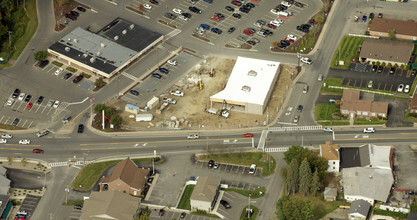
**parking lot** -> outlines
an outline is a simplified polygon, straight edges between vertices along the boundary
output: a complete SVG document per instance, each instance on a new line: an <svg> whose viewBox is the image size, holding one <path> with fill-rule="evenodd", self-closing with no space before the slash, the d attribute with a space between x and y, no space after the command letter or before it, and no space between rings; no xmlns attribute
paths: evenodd
<svg viewBox="0 0 417 220"><path fill-rule="evenodd" d="M36 196L27 194L19 210L20 211L25 211L27 214L27 218L28 220L32 218L31 217L37 206L39 202L42 197L40 196Z"/></svg>
<svg viewBox="0 0 417 220"><path fill-rule="evenodd" d="M242 175L256 176L259 177L261 173L262 172L260 168L257 168L254 174L249 174L249 167L241 166L226 164L220 164L218 168L209 168L208 166L208 162L204 162L196 161L195 166L196 168L203 169L207 169L212 171L213 172L218 172L235 174ZM228 182L232 182L234 181L230 181ZM240 182L239 186L241 184Z"/></svg>

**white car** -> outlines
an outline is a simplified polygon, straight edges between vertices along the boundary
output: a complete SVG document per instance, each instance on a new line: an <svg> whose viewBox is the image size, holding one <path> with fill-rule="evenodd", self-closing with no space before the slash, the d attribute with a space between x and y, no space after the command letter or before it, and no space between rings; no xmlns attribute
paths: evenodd
<svg viewBox="0 0 417 220"><path fill-rule="evenodd" d="M287 34L287 39L296 41L297 39L297 37L293 35L289 34L288 36Z"/></svg>
<svg viewBox="0 0 417 220"><path fill-rule="evenodd" d="M10 106L14 103L15 100L12 98L11 98L7 101L7 105Z"/></svg>
<svg viewBox="0 0 417 220"><path fill-rule="evenodd" d="M58 108L59 104L60 106L60 100L59 102L58 100L54 102L53 107L54 108Z"/></svg>
<svg viewBox="0 0 417 220"><path fill-rule="evenodd" d="M19 144L27 145L30 144L30 140L26 139L22 139L24 140L19 140Z"/></svg>
<svg viewBox="0 0 417 220"><path fill-rule="evenodd" d="M410 87L409 85L406 85L404 89L404 93L409 93Z"/></svg>
<svg viewBox="0 0 417 220"><path fill-rule="evenodd" d="M398 86L397 92L403 92L404 86L405 85L401 84Z"/></svg>
<svg viewBox="0 0 417 220"><path fill-rule="evenodd" d="M176 66L177 65L177 61L173 60L168 60L167 63L171 65Z"/></svg>
<svg viewBox="0 0 417 220"><path fill-rule="evenodd" d="M290 7L292 5L288 2L284 1L282 2L281 3L281 4L287 7Z"/></svg>
<svg viewBox="0 0 417 220"><path fill-rule="evenodd" d="M172 11L177 14L182 14L182 10L178 9L179 8L174 8Z"/></svg>
<svg viewBox="0 0 417 220"><path fill-rule="evenodd" d="M312 60L307 57L302 57L300 60L300 61L309 65L312 64Z"/></svg>
<svg viewBox="0 0 417 220"><path fill-rule="evenodd" d="M299 115L295 115L297 116L294 116L293 122L296 123L298 123L299 119Z"/></svg>
<svg viewBox="0 0 417 220"><path fill-rule="evenodd" d="M185 15L180 15L179 18L185 21L188 21L188 17L184 16Z"/></svg>
<svg viewBox="0 0 417 220"><path fill-rule="evenodd" d="M176 104L177 101L175 99L169 98L164 98L163 101L165 103Z"/></svg>
<svg viewBox="0 0 417 220"><path fill-rule="evenodd" d="M48 107L52 107L55 101L53 100L49 100L47 104Z"/></svg>
<svg viewBox="0 0 417 220"><path fill-rule="evenodd" d="M277 20L272 20L274 21L270 21L269 23L274 25L278 27L281 25Z"/></svg>
<svg viewBox="0 0 417 220"><path fill-rule="evenodd" d="M276 15L280 14L279 13L279 11L274 9L270 9L272 10L270 12Z"/></svg>
<svg viewBox="0 0 417 220"><path fill-rule="evenodd" d="M149 10L152 9L152 6L148 4L144 4L144 6L143 4L144 8Z"/></svg>
<svg viewBox="0 0 417 220"><path fill-rule="evenodd" d="M26 94L25 93L21 93L18 98L18 100L23 100L25 98Z"/></svg>
<svg viewBox="0 0 417 220"><path fill-rule="evenodd" d="M13 136L10 134L2 134L0 137L3 138L11 139Z"/></svg>
<svg viewBox="0 0 417 220"><path fill-rule="evenodd" d="M190 134L192 135L188 135L187 138L190 139L199 139L199 135L197 134Z"/></svg>
<svg viewBox="0 0 417 220"><path fill-rule="evenodd" d="M249 169L249 174L254 174L256 170L256 165L254 164L252 164Z"/></svg>
<svg viewBox="0 0 417 220"><path fill-rule="evenodd" d="M284 22L284 20L277 18L279 19L275 19L274 21L280 24L283 24Z"/></svg>
<svg viewBox="0 0 417 220"><path fill-rule="evenodd" d="M61 73L62 73L64 69L62 68L57 69L55 72L56 77L57 76Z"/></svg>
<svg viewBox="0 0 417 220"><path fill-rule="evenodd" d="M176 90L178 91L170 91L171 96L172 95L181 97L184 96L184 93L180 91Z"/></svg>
<svg viewBox="0 0 417 220"><path fill-rule="evenodd" d="M330 128L325 127L324 129L323 127L323 131L329 132L333 132L333 130L334 129Z"/></svg>
<svg viewBox="0 0 417 220"><path fill-rule="evenodd" d="M375 131L375 129L371 127L372 128L366 128L362 131L365 133L374 133Z"/></svg>
<svg viewBox="0 0 417 220"><path fill-rule="evenodd" d="M5 139L0 139L0 143L7 143L7 140Z"/></svg>

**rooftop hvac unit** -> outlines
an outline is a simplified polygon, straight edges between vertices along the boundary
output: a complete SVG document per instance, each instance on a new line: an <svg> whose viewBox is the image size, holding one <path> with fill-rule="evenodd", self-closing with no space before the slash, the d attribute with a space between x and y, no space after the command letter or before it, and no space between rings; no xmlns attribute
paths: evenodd
<svg viewBox="0 0 417 220"><path fill-rule="evenodd" d="M88 53L84 53L83 56L85 59L88 55Z"/></svg>
<svg viewBox="0 0 417 220"><path fill-rule="evenodd" d="M127 32L127 30L123 30L122 33L124 36Z"/></svg>
<svg viewBox="0 0 417 220"><path fill-rule="evenodd" d="M91 59L90 57L90 62L93 63L94 63L96 59L97 58L93 57Z"/></svg>
<svg viewBox="0 0 417 220"><path fill-rule="evenodd" d="M251 91L251 87L250 87L246 85L244 86L243 86L241 90L246 92L250 92Z"/></svg>
<svg viewBox="0 0 417 220"><path fill-rule="evenodd" d="M129 27L131 31L133 29L135 25L133 24L132 23Z"/></svg>
<svg viewBox="0 0 417 220"><path fill-rule="evenodd" d="M68 42L72 41L71 40L71 38L68 38Z"/></svg>
<svg viewBox="0 0 417 220"><path fill-rule="evenodd" d="M115 37L114 35L114 40L118 40L119 38L119 36L117 34Z"/></svg>
<svg viewBox="0 0 417 220"><path fill-rule="evenodd" d="M257 72L253 70L250 70L248 73L249 76L257 76Z"/></svg>
<svg viewBox="0 0 417 220"><path fill-rule="evenodd" d="M102 48L106 47L106 44L102 43L100 43L100 45Z"/></svg>
<svg viewBox="0 0 417 220"><path fill-rule="evenodd" d="M73 39L73 42L76 43L79 41L77 39Z"/></svg>
<svg viewBox="0 0 417 220"><path fill-rule="evenodd" d="M65 51L69 52L70 51L70 47L65 47Z"/></svg>
<svg viewBox="0 0 417 220"><path fill-rule="evenodd" d="M97 56L100 56L101 54L100 50L99 52L98 50L96 53Z"/></svg>

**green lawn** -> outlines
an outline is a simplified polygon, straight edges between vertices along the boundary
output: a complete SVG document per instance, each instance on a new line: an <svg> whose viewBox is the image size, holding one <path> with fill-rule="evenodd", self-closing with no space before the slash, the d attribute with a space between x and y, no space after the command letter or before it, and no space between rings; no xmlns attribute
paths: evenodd
<svg viewBox="0 0 417 220"><path fill-rule="evenodd" d="M256 220L256 217L259 211L258 208L252 205L250 205L250 209L252 209L254 213L249 217L251 218L248 218L247 213L247 211L246 211L249 206L245 206L242 211L241 215L240 220Z"/></svg>
<svg viewBox="0 0 417 220"><path fill-rule="evenodd" d="M322 88L321 86L320 91L322 94L335 95L342 95L343 93L343 89L340 89L330 88L327 86L338 86L342 87L343 79L341 78L326 78L324 82Z"/></svg>
<svg viewBox="0 0 417 220"><path fill-rule="evenodd" d="M199 160L206 161L213 160L216 162L223 163L241 165L248 166L248 167L252 164L256 164L256 166L262 168L261 176L267 176L275 172L276 162L274 158L268 154L263 152L244 152L240 153L233 153L221 154L201 155L196 158Z"/></svg>
<svg viewBox="0 0 417 220"><path fill-rule="evenodd" d="M324 120L339 120L341 119L340 114L340 108L336 104L332 104L331 103L327 104L317 104L315 109L316 119L317 121Z"/></svg>
<svg viewBox="0 0 417 220"><path fill-rule="evenodd" d="M84 204L84 200L72 200L68 201L68 203L63 202L62 205L69 206L79 205L83 205Z"/></svg>
<svg viewBox="0 0 417 220"><path fill-rule="evenodd" d="M386 120L381 120L377 118L369 120L367 120L364 118L359 118L355 120L354 121L354 125L376 125L385 124L386 122Z"/></svg>
<svg viewBox="0 0 417 220"><path fill-rule="evenodd" d="M351 204L347 202L335 201L331 202L322 200L321 197L322 196L317 197L307 196L305 197L298 194L294 195L292 195L297 197L300 199L307 199L312 201L314 205L314 211L313 211L315 219L321 219L328 214L332 212L340 206L342 205L344 206L348 206Z"/></svg>
<svg viewBox="0 0 417 220"><path fill-rule="evenodd" d="M395 217L393 218L398 217L400 219L406 219L408 215L409 214L405 214L398 212L387 211L375 208L374 210L374 214L377 215L381 215Z"/></svg>
<svg viewBox="0 0 417 220"><path fill-rule="evenodd" d="M323 126L339 126L348 125L351 123L348 121L340 121L326 122L322 122L318 121L317 123Z"/></svg>
<svg viewBox="0 0 417 220"><path fill-rule="evenodd" d="M251 194L251 198L259 198L265 195L265 188L261 187L257 188L254 191L238 189L234 188L221 189L225 191L233 191L247 197L249 197L249 194Z"/></svg>
<svg viewBox="0 0 417 220"><path fill-rule="evenodd" d="M190 198L193 191L195 187L195 185L187 185L182 196L177 208L180 209L192 210L191 209Z"/></svg>
<svg viewBox="0 0 417 220"><path fill-rule="evenodd" d="M27 128L24 128L16 126L5 124L1 124L0 122L0 129L11 130L24 130Z"/></svg>
<svg viewBox="0 0 417 220"><path fill-rule="evenodd" d="M348 36L344 36L340 42L339 45L334 54L331 63L331 68L348 69L349 66L352 60L352 59L357 58L359 57L359 53L358 51L359 47L365 39L366 38L360 37ZM344 66L338 66L339 56L340 60L344 61ZM340 51L340 57L339 55L339 50Z"/></svg>

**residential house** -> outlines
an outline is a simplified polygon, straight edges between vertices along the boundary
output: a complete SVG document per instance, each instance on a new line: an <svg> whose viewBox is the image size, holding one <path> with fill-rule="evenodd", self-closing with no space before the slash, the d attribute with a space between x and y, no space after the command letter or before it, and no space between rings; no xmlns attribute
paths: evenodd
<svg viewBox="0 0 417 220"><path fill-rule="evenodd" d="M335 172L335 173L339 172L340 163L339 152L340 147L338 145L334 144L330 141L326 141L326 143L321 145L320 146L320 156L325 159L328 160L328 164L329 166L327 170L329 172Z"/></svg>
<svg viewBox="0 0 417 220"><path fill-rule="evenodd" d="M117 190L108 190L110 191L98 192L93 191L88 199L84 201L84 203L80 220L90 220L105 219L120 220L133 219L136 212L138 208L140 202L140 198L131 196L125 193L121 192Z"/></svg>
<svg viewBox="0 0 417 220"><path fill-rule="evenodd" d="M366 220L367 217L371 206L369 203L363 200L356 200L351 203L348 213L349 220Z"/></svg>
<svg viewBox="0 0 417 220"><path fill-rule="evenodd" d="M417 95L414 95L409 107L410 113L417 113Z"/></svg>
<svg viewBox="0 0 417 220"><path fill-rule="evenodd" d="M408 20L406 21L402 20L398 20L383 18L376 18L368 25L368 29L369 33L372 36L383 37L389 38L389 32L393 30L395 30L396 35L394 36L398 39L409 40L417 40L417 22L413 20Z"/></svg>
<svg viewBox="0 0 417 220"><path fill-rule="evenodd" d="M215 177L203 176L199 176L197 183L194 189L190 198L191 206L191 210L194 211L200 210L208 212L212 211L217 201L218 195L219 197L220 183L220 178Z"/></svg>
<svg viewBox="0 0 417 220"><path fill-rule="evenodd" d="M324 197L325 200L328 201L336 201L337 195L337 188L329 187L325 187L325 189L323 193Z"/></svg>
<svg viewBox="0 0 417 220"><path fill-rule="evenodd" d="M386 64L390 63L394 66L396 64L399 66L403 65L407 65L410 60L410 58L414 49L414 44L411 42L406 42L394 40L386 39L372 39L368 38L363 41L361 48L359 57L361 63L374 62L381 62L379 63L385 62Z"/></svg>
<svg viewBox="0 0 417 220"><path fill-rule="evenodd" d="M143 193L148 177L150 174L150 170L137 167L135 163L129 158L127 158L115 166L113 171L110 176L105 177L101 179L100 183L100 191L111 190L116 190L130 194L130 195L139 196Z"/></svg>
<svg viewBox="0 0 417 220"><path fill-rule="evenodd" d="M341 114L350 117L360 117L358 118L368 117L372 118L379 117L386 118L388 111L388 102L380 102L368 100L360 100L360 91L351 89L344 89L343 94L340 105L340 110Z"/></svg>

